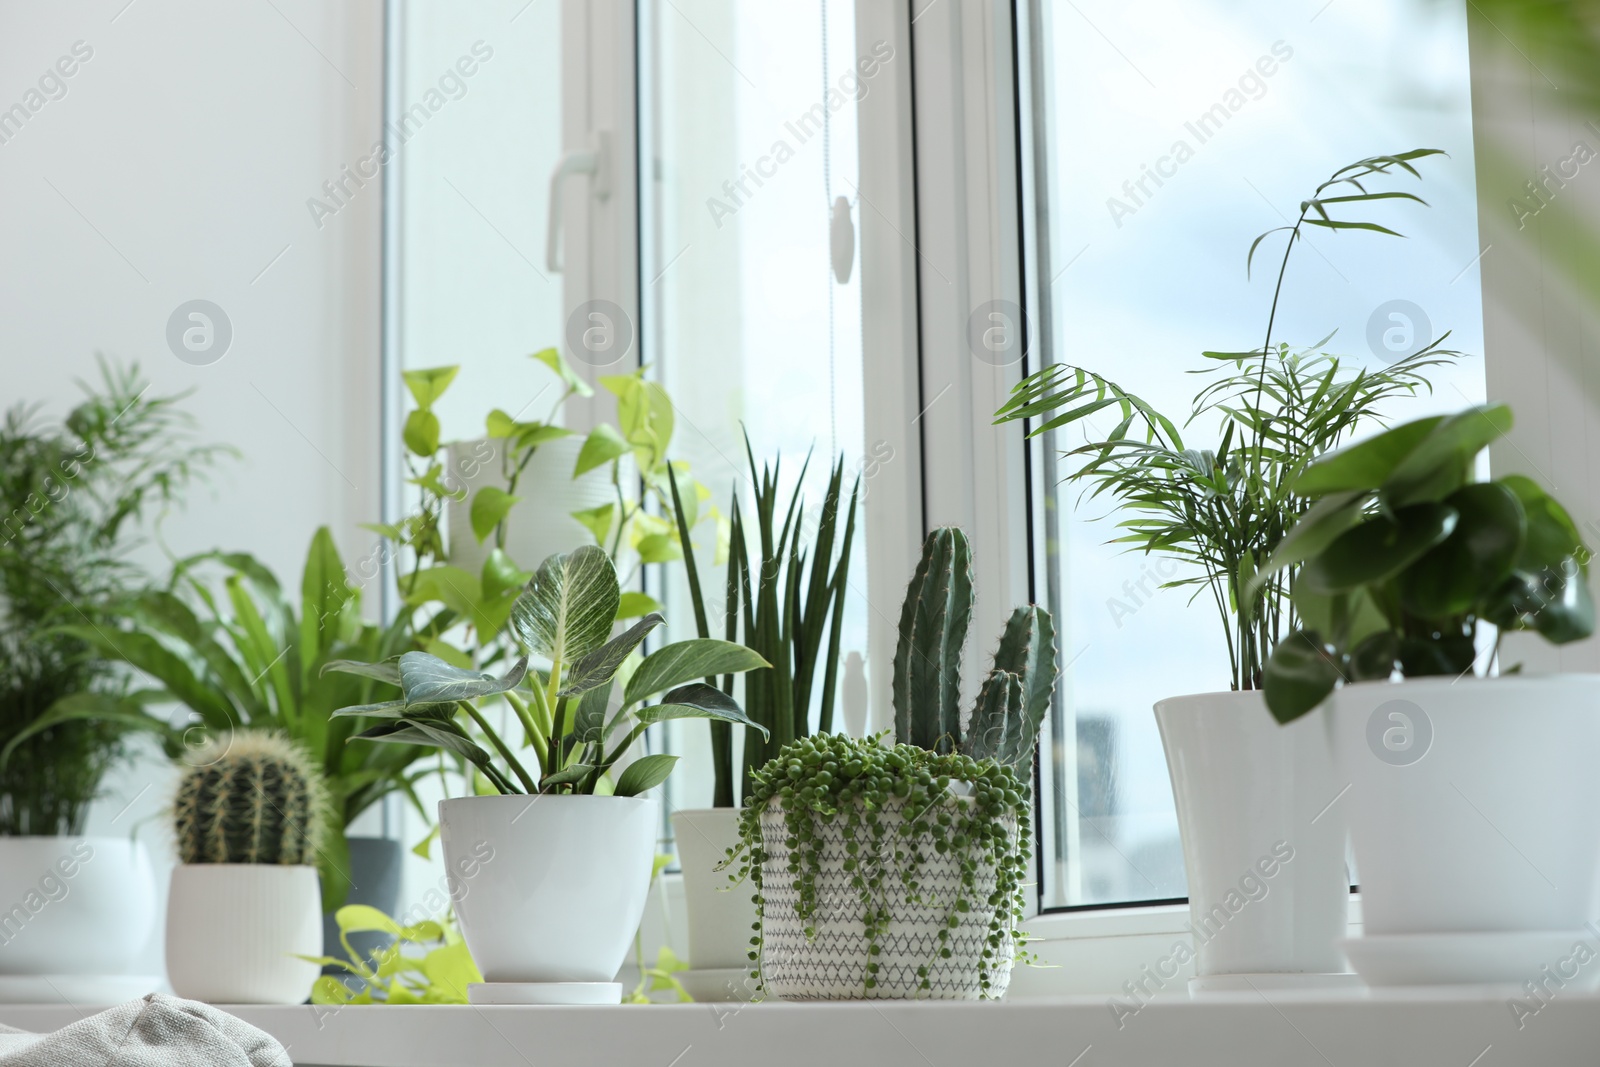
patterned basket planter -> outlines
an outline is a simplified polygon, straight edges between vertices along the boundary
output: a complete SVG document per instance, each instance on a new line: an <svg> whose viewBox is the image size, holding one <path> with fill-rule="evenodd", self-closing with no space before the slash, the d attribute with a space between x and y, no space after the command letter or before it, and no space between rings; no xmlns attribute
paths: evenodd
<svg viewBox="0 0 1600 1067"><path fill-rule="evenodd" d="M870 957L861 890L852 886L853 873L845 868L851 837L865 851L869 832L864 825L852 831L842 817L816 825L822 851L811 937L798 910L799 900L783 808L773 801L760 816L763 847L760 972L766 992L788 1000L893 999L977 1000L984 995L981 976L996 908L988 903L996 888L996 873L991 863L979 862L974 888L964 893L959 857L936 851L926 828L909 837L900 837L904 801L890 801L879 820L885 831L877 847L889 877L871 899L890 913L887 932L879 939L880 955ZM1012 924L1009 920L989 962L989 997L999 999L1008 987L1013 953ZM907 854L913 845L925 856L912 889L903 883L907 866L894 862L895 843ZM873 988L867 988L868 963L879 963ZM1005 825L1012 842L1017 841L1017 822L1010 818ZM971 910L959 913L955 902L966 894ZM942 803L952 806L971 802L952 796ZM948 938L941 944L940 932L948 930ZM929 988L922 989L924 967Z"/></svg>

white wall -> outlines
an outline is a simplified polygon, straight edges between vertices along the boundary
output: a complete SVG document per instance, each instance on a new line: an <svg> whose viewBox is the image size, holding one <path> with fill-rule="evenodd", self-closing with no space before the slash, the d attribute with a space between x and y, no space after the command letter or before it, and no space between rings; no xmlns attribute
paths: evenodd
<svg viewBox="0 0 1600 1067"><path fill-rule="evenodd" d="M179 554L217 547L251 551L296 585L306 544L317 525L330 524L348 559L365 550L371 539L356 524L378 519L380 188L371 180L318 227L306 203L378 139L382 112L382 5L371 0L327 4L306 0L219 4L185 0L108 0L67 5L0 0L0 114L16 104L41 106L0 131L0 405L41 400L58 417L77 401L74 379L93 377L95 352L138 362L160 392L194 390L188 403L206 440L230 443L243 453L162 527L166 542ZM176 358L165 343L166 322L177 305L197 297L220 304L233 324L232 347L212 366L192 366ZM168 772L151 758L115 777L113 793L90 818L93 833L125 833L161 807ZM55 99L26 95L78 41L83 60ZM159 825L145 825L139 836L160 842ZM148 966L161 967L153 943Z"/></svg>

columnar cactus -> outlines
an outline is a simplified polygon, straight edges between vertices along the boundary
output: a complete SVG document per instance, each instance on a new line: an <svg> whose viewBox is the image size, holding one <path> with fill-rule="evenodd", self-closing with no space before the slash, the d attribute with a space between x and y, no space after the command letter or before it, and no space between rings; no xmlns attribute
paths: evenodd
<svg viewBox="0 0 1600 1067"><path fill-rule="evenodd" d="M246 729L212 741L198 750L180 777L173 807L173 814L180 861L187 864L203 863L313 865L326 810L325 788L319 773L300 749L280 736Z"/></svg>
<svg viewBox="0 0 1600 1067"><path fill-rule="evenodd" d="M1017 608L1009 619L964 733L960 715L960 665L974 600L970 545L961 530L946 526L930 532L903 603L893 677L896 740L940 753L958 751L978 759L990 758L1016 768L1030 762L1055 685L1056 663L1053 623L1049 612L1036 604Z"/></svg>

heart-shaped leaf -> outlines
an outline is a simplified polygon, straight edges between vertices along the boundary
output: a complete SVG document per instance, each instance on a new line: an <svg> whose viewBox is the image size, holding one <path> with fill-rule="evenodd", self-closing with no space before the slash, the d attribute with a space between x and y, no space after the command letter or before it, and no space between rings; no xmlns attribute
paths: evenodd
<svg viewBox="0 0 1600 1067"><path fill-rule="evenodd" d="M1401 509L1393 518L1377 513L1337 537L1319 554L1304 565L1297 579L1315 593L1339 593L1383 581L1399 572L1449 536L1457 525L1457 512L1448 506L1429 503Z"/></svg>
<svg viewBox="0 0 1600 1067"><path fill-rule="evenodd" d="M1341 676L1340 667L1326 649L1322 637L1314 632L1301 630L1290 635L1276 646L1265 668L1265 698L1270 712L1280 724L1290 722L1311 711L1333 691Z"/></svg>
<svg viewBox="0 0 1600 1067"><path fill-rule="evenodd" d="M483 486L474 493L470 507L470 521L473 532L479 543L483 542L506 517L521 498L513 495L495 486Z"/></svg>

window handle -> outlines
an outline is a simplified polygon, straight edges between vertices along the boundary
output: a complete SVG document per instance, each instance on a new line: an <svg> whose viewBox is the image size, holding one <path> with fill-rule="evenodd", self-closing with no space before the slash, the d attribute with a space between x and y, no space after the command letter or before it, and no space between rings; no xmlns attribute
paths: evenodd
<svg viewBox="0 0 1600 1067"><path fill-rule="evenodd" d="M606 200L610 193L610 133L605 130L596 130L592 136L590 148L569 150L561 156L550 177L547 228L546 266L549 273L561 273L561 232L562 228L561 193L564 180L571 175L581 174L590 176L592 193L597 199Z"/></svg>

